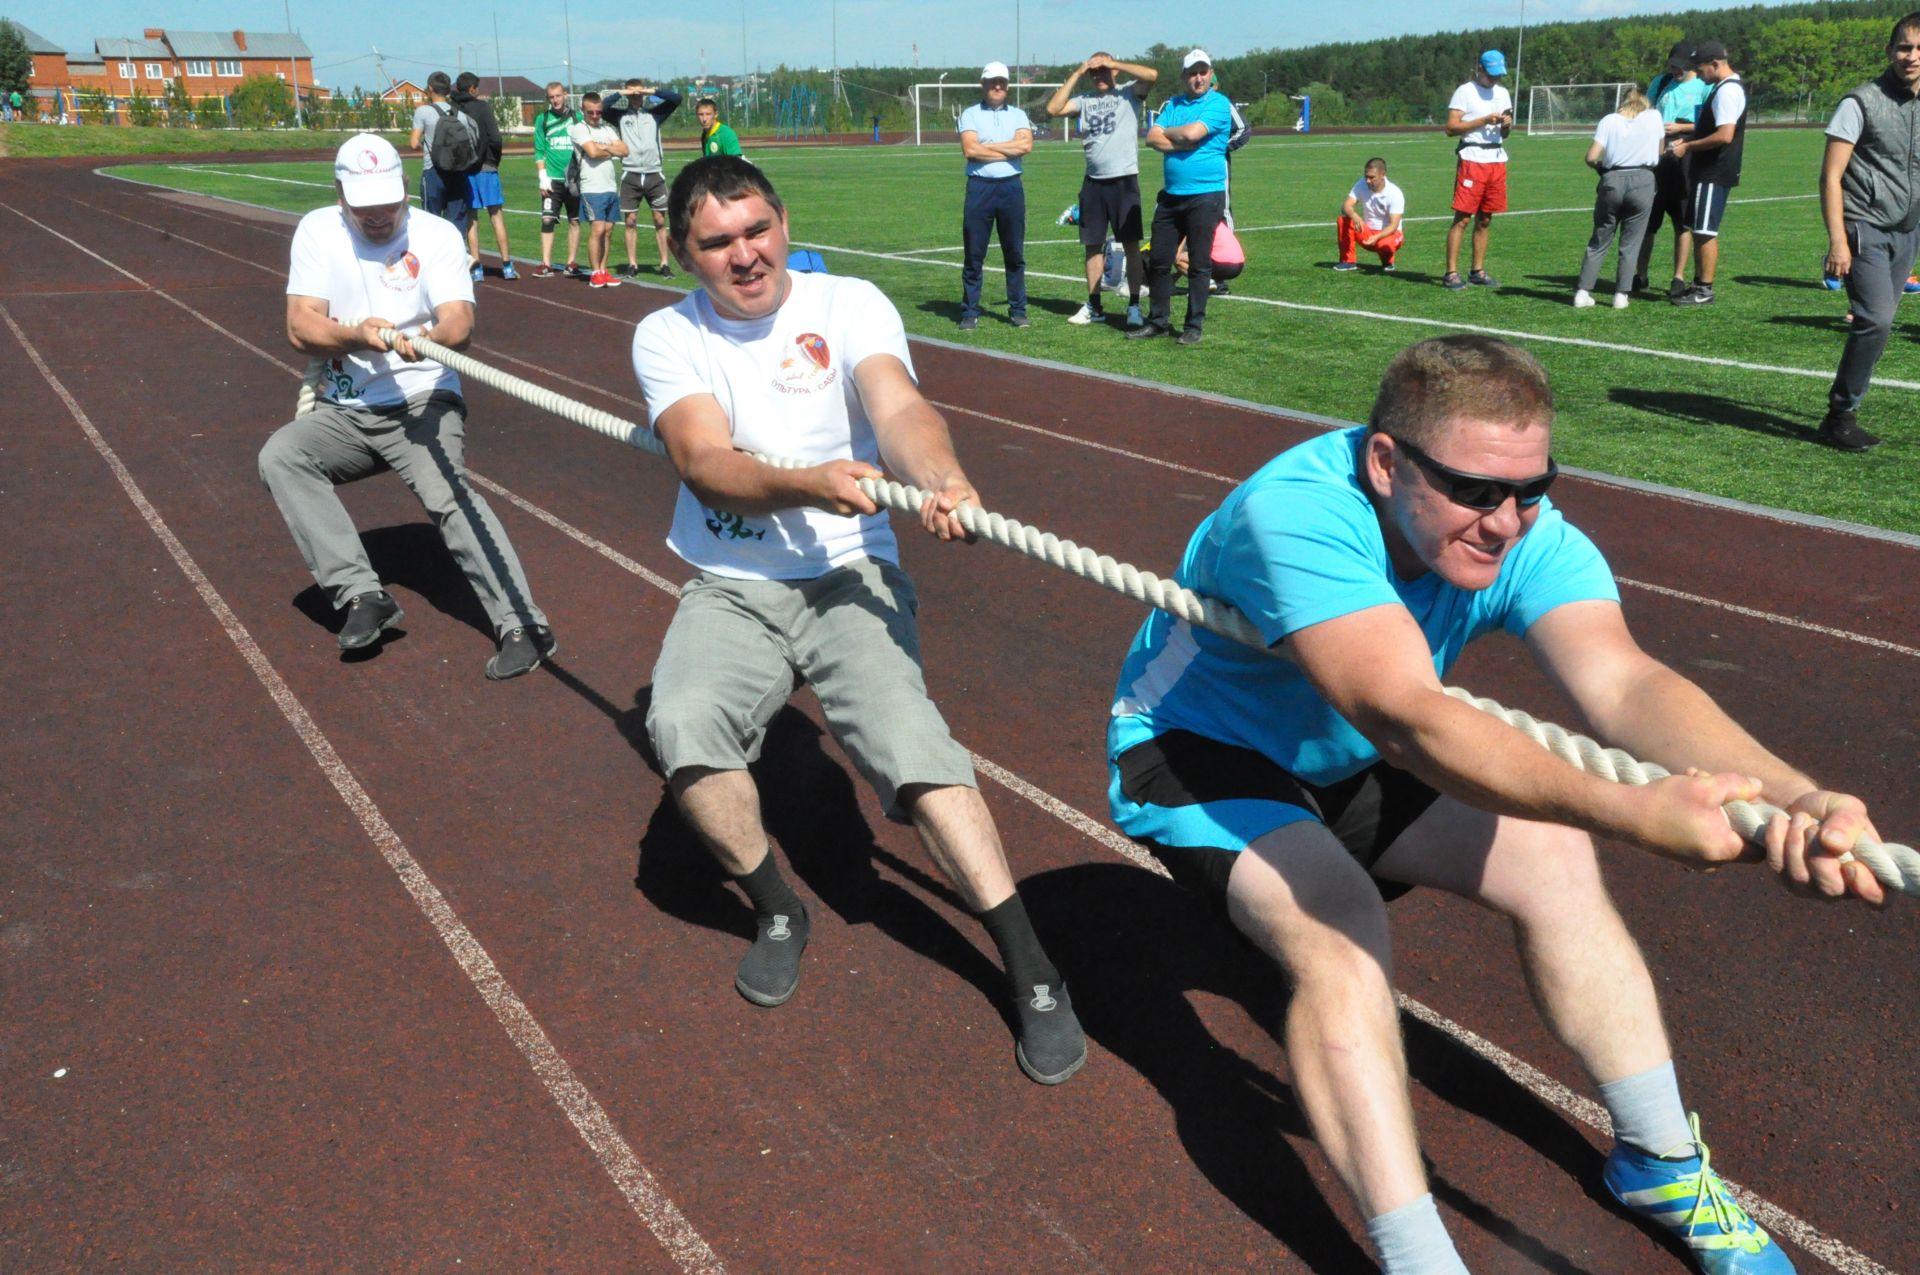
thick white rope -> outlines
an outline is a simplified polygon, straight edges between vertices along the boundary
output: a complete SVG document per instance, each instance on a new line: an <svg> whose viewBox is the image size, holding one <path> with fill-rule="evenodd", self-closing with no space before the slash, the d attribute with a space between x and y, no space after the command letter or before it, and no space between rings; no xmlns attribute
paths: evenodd
<svg viewBox="0 0 1920 1275"><path fill-rule="evenodd" d="M1252 648L1285 659L1284 653L1269 646L1251 621L1237 609L1074 542L969 504L954 512L968 532L1027 557L1047 563ZM564 419L655 455L666 456L664 444L651 430L495 368L418 334L409 337L417 351L461 374ZM1621 784L1645 785L1671 772L1519 711L1456 688L1447 688L1448 694L1511 725L1561 759L1582 770ZM1920 897L1920 853L1905 845L1875 843L1862 836L1851 853L1888 889ZM917 515L928 492L884 478L859 480L860 489L879 506ZM1758 844L1778 808L1765 803L1730 802L1725 808L1729 822L1743 837ZM301 387L300 414L310 410L323 365L316 360ZM756 459L781 468L804 468L809 462L755 454Z"/></svg>

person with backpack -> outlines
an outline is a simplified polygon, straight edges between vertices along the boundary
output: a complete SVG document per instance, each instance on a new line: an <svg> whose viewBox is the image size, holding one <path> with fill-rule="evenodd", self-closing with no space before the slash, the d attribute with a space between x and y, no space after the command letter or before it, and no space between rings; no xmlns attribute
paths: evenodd
<svg viewBox="0 0 1920 1275"><path fill-rule="evenodd" d="M466 174L479 160L479 139L466 118L449 103L453 90L451 79L441 70L429 75L427 85L429 100L414 110L409 147L419 152L423 160L420 195L423 209L450 222L464 234L471 219L470 192ZM452 126L443 131L441 125L450 121Z"/></svg>
<svg viewBox="0 0 1920 1275"><path fill-rule="evenodd" d="M467 174L472 215L466 233L473 280L478 283L484 276L479 247L479 215L483 209L490 219L494 238L502 264L501 277L509 281L516 280L518 275L512 259L504 213L504 201L498 170L503 151L503 135L489 101L475 93L481 82L475 72L461 72L454 86L453 103L480 134L478 165Z"/></svg>
<svg viewBox="0 0 1920 1275"><path fill-rule="evenodd" d="M570 187L567 180L574 152L570 128L582 119L579 112L569 107L566 86L557 80L546 85L548 106L536 114L533 121L533 144L541 203L541 247L542 265L533 272L534 278L548 278L561 273L577 278L585 274L578 265L580 198L577 186ZM563 212L568 222L568 246L564 270L556 271L552 263L554 235Z"/></svg>

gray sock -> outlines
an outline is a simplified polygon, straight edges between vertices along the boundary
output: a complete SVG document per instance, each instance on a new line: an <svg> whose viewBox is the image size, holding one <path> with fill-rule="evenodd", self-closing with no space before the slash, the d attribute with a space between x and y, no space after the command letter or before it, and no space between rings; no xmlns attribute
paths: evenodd
<svg viewBox="0 0 1920 1275"><path fill-rule="evenodd" d="M1383 1275L1468 1275L1467 1268L1458 1255L1441 1220L1432 1194L1428 1193L1416 1200L1393 1211L1370 1218L1366 1224L1369 1237L1379 1254Z"/></svg>
<svg viewBox="0 0 1920 1275"><path fill-rule="evenodd" d="M1611 1117L1616 1138L1652 1155L1684 1157L1696 1153L1685 1107L1681 1099L1672 1060L1644 1072L1600 1086L1601 1098Z"/></svg>

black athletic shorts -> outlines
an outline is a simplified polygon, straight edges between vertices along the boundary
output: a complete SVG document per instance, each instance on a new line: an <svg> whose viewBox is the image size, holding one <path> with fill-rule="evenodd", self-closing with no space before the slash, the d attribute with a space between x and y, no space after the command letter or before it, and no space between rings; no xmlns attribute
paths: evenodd
<svg viewBox="0 0 1920 1275"><path fill-rule="evenodd" d="M1381 761L1353 776L1324 787L1308 784L1256 752L1176 729L1127 750L1116 759L1121 797L1139 806L1156 808L1173 816L1165 822L1196 826L1206 821L1180 819L1180 810L1214 803L1255 801L1295 807L1326 826L1362 866L1368 868L1439 798L1437 791L1407 772ZM1240 848L1236 845L1170 845L1135 836L1169 871L1176 882L1200 893L1224 917L1228 878ZM1373 878L1384 900L1395 899L1412 888L1407 884ZM1286 826L1285 812L1276 812L1274 827Z"/></svg>
<svg viewBox="0 0 1920 1275"><path fill-rule="evenodd" d="M1079 239L1084 246L1100 247L1109 234L1120 243L1138 243L1142 238L1142 207L1137 174L1105 179L1084 178L1079 197Z"/></svg>
<svg viewBox="0 0 1920 1275"><path fill-rule="evenodd" d="M541 193L541 213L544 224L559 220L563 210L567 221L578 221L580 213L581 202L578 196L569 197L561 186L553 186Z"/></svg>
<svg viewBox="0 0 1920 1275"><path fill-rule="evenodd" d="M1687 228L1698 238L1714 238L1718 236L1728 200L1729 188L1725 184L1714 182L1690 182L1687 194L1687 207L1684 215Z"/></svg>

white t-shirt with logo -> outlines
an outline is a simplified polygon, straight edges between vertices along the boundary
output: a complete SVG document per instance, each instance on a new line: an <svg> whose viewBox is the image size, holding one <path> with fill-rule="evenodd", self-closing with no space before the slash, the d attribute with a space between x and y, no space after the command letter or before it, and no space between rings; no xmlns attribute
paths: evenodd
<svg viewBox="0 0 1920 1275"><path fill-rule="evenodd" d="M1350 195L1356 202L1365 225L1374 231L1387 228L1393 214L1405 215L1406 204L1403 191L1388 179L1379 192L1373 191L1364 177L1351 189Z"/></svg>
<svg viewBox="0 0 1920 1275"><path fill-rule="evenodd" d="M1512 110L1512 99L1505 85L1497 83L1489 88L1483 87L1474 79L1457 88L1449 104L1449 111L1460 110L1463 120L1480 118L1492 114L1502 114ZM1487 163L1504 163L1508 158L1504 145L1504 137L1497 123L1490 121L1457 139L1459 158L1468 162Z"/></svg>
<svg viewBox="0 0 1920 1275"><path fill-rule="evenodd" d="M730 422L733 445L740 450L816 463L848 457L880 467L879 445L855 383L854 372L871 355L892 355L914 374L902 323L891 301L870 282L847 276L793 273L787 302L765 320L739 321L721 318L699 289L671 308L648 315L636 329L632 350L635 369L654 420L686 396L712 395ZM721 576L744 579L809 579L863 556L898 563L897 545L887 514L839 515L811 507L747 515L708 508L682 483L667 544L691 566Z"/></svg>
<svg viewBox="0 0 1920 1275"><path fill-rule="evenodd" d="M604 146L620 141L617 131L611 126L604 123L592 125L580 119L569 126L568 133L580 158L580 188L582 194L618 193L619 174L614 155L596 160L587 154L581 144L589 140Z"/></svg>
<svg viewBox="0 0 1920 1275"><path fill-rule="evenodd" d="M333 320L353 327L370 317L384 318L405 334L430 329L437 305L475 299L463 236L450 222L410 206L404 224L389 242L375 245L364 240L337 204L313 210L300 221L292 242L288 295L322 298ZM436 391L460 392L460 381L454 372L431 360L409 363L393 352L362 351L332 358L319 394L326 400L348 406L396 406Z"/></svg>

